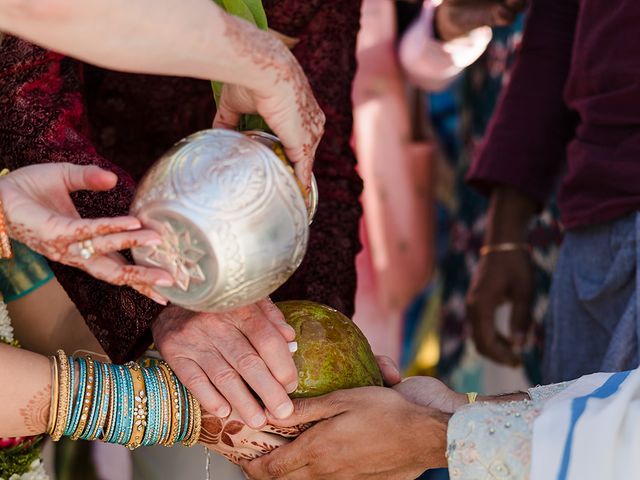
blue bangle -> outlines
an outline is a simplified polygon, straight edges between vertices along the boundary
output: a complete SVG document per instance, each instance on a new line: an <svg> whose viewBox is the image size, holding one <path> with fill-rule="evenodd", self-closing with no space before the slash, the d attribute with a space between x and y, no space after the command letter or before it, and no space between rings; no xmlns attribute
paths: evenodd
<svg viewBox="0 0 640 480"><path fill-rule="evenodd" d="M160 443L164 442L166 438L168 432L170 419L165 415L167 412L167 408L169 409L169 413L171 407L169 397L168 388L164 381L164 378L159 366L155 366L154 371L158 380L160 386L161 394L161 405L159 410L161 410L161 424L162 428L159 440L157 441Z"/></svg>
<svg viewBox="0 0 640 480"><path fill-rule="evenodd" d="M181 426L182 430L180 435L177 441L181 442L185 439L188 432L189 416L189 405L186 388L183 384L180 384L180 392L182 400L184 407L184 412L183 416L181 420Z"/></svg>
<svg viewBox="0 0 640 480"><path fill-rule="evenodd" d="M159 413L160 397L159 388L154 374L152 373L151 368L142 368L147 393L148 405L147 429L143 440L143 445L148 446L157 444L160 419Z"/></svg>
<svg viewBox="0 0 640 480"><path fill-rule="evenodd" d="M126 377L125 368L119 365L119 374L121 382L122 394L122 406L119 412L119 419L117 432L116 443L122 445L124 444L124 440L127 417L127 413L129 409L129 386Z"/></svg>
<svg viewBox="0 0 640 480"><path fill-rule="evenodd" d="M122 415L121 415L125 391L124 390L121 371L121 366L114 366L112 371L114 375L116 388L115 391L116 407L113 413L115 417L113 424L113 429L108 441L111 443L118 443L118 436L120 432L120 426L122 422Z"/></svg>
<svg viewBox="0 0 640 480"><path fill-rule="evenodd" d="M94 372L93 393L90 414L85 428L80 437L80 439L89 440L97 422L97 412L99 408L101 389L102 372L100 363L94 361Z"/></svg>
<svg viewBox="0 0 640 480"><path fill-rule="evenodd" d="M87 378L86 371L86 362L84 358L80 357L77 360L79 368L78 378L79 382L73 413L73 417L67 426L64 432L64 436L70 436L77 429L83 405L83 401L85 394L86 382Z"/></svg>
<svg viewBox="0 0 640 480"><path fill-rule="evenodd" d="M90 437L92 439L96 439L102 436L102 432L104 420L109 399L109 392L107 388L108 384L108 369L106 368L106 364L100 363L101 374L102 378L101 382L102 386L100 394L100 402L97 408L96 419L95 425L91 432Z"/></svg>
<svg viewBox="0 0 640 480"><path fill-rule="evenodd" d="M134 425L135 395L135 391L133 377L129 367L125 366L124 372L128 388L129 402L126 411L124 430L123 445L127 445L130 441L133 434Z"/></svg>
<svg viewBox="0 0 640 480"><path fill-rule="evenodd" d="M93 411L91 415L92 420L91 423L91 427L87 432L87 440L95 440L100 430L102 413L102 409L105 398L104 392L106 383L104 371L104 363L95 362L97 375L99 375L98 380L98 388L93 406Z"/></svg>

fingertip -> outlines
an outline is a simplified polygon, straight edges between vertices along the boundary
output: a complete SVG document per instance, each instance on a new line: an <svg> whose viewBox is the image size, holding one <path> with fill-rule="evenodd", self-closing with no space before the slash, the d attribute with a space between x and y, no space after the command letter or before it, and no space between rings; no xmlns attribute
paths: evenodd
<svg viewBox="0 0 640 480"><path fill-rule="evenodd" d="M118 176L114 173L96 166L89 166L85 172L85 180L90 187L94 190L99 191L109 190L115 187L118 181Z"/></svg>

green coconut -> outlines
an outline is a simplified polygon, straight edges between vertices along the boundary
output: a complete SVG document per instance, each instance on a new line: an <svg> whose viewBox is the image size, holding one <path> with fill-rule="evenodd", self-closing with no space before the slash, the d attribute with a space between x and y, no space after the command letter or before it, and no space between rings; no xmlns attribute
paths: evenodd
<svg viewBox="0 0 640 480"><path fill-rule="evenodd" d="M314 397L337 390L368 386L383 386L382 375L367 339L356 325L347 317L333 308L309 301L286 301L277 304L289 324L295 329L298 348L294 355L294 360L298 370L298 388L289 396L293 398Z"/></svg>

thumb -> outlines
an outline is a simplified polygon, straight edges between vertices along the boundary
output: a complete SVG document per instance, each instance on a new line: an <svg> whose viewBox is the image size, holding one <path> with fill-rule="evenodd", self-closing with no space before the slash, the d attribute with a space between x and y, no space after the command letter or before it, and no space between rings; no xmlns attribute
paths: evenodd
<svg viewBox="0 0 640 480"><path fill-rule="evenodd" d="M92 165L88 166L83 166L67 163L63 163L59 165L64 180L69 192L73 192L81 190L102 191L109 190L115 187L118 179L117 175L111 172Z"/></svg>
<svg viewBox="0 0 640 480"><path fill-rule="evenodd" d="M231 109L225 101L223 96L217 109L216 115L214 119L213 128L232 129L237 129L238 125L239 125L241 116L240 112Z"/></svg>
<svg viewBox="0 0 640 480"><path fill-rule="evenodd" d="M376 360L377 362L383 377L384 383L387 386L393 386L399 383L402 379L398 368L394 361L390 357L384 356L376 356Z"/></svg>
<svg viewBox="0 0 640 480"><path fill-rule="evenodd" d="M294 408L294 413L285 419L277 419L267 412L268 419L268 423L276 426L289 427L316 422L334 417L346 411L348 403L344 391L336 391L323 396L311 398L297 399L293 400Z"/></svg>

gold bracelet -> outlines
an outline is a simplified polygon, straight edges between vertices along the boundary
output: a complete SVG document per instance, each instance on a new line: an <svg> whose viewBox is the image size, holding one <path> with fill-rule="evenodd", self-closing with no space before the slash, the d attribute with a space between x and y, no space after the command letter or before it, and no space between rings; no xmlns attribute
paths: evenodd
<svg viewBox="0 0 640 480"><path fill-rule="evenodd" d="M164 446L170 446L174 445L180 432L180 418L178 418L178 402L179 404L177 387L173 379L173 374L166 362L160 361L159 366L167 383L169 394L169 401L171 414L170 419L170 431Z"/></svg>
<svg viewBox="0 0 640 480"><path fill-rule="evenodd" d="M522 243L506 242L502 243L482 246L479 251L480 256L485 256L493 253L497 253L519 251L524 251L531 252L531 246L527 243Z"/></svg>
<svg viewBox="0 0 640 480"><path fill-rule="evenodd" d="M132 434L125 446L132 451L140 446L144 437L146 428L148 411L147 406L146 387L140 366L134 362L130 362L125 365L130 370L134 391L134 404L133 408L134 422Z"/></svg>
<svg viewBox="0 0 640 480"><path fill-rule="evenodd" d="M49 419L47 429L47 434L52 435L54 430L57 418L57 411L59 398L58 395L58 373L57 360L55 356L50 356L51 366L52 379L51 392L51 401L49 413Z"/></svg>
<svg viewBox="0 0 640 480"><path fill-rule="evenodd" d="M191 394L192 399L193 409L193 431L190 437L184 443L185 447L190 447L194 445L198 442L200 436L202 424L202 417L201 408L199 403L197 399Z"/></svg>
<svg viewBox="0 0 640 480"><path fill-rule="evenodd" d="M57 354L59 364L59 395L58 410L55 425L51 437L54 442L59 441L63 434L66 426L68 413L69 405L73 398L70 389L70 376L68 360L64 351L58 349Z"/></svg>
<svg viewBox="0 0 640 480"><path fill-rule="evenodd" d="M193 433L194 427L195 406L193 396L187 388L186 402L188 403L189 416L185 419L188 421L187 430L186 434L182 443L185 446L187 446L187 443Z"/></svg>
<svg viewBox="0 0 640 480"><path fill-rule="evenodd" d="M476 392L469 392L465 395L467 395L469 405L470 404L475 404L478 396L478 393Z"/></svg>

